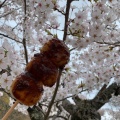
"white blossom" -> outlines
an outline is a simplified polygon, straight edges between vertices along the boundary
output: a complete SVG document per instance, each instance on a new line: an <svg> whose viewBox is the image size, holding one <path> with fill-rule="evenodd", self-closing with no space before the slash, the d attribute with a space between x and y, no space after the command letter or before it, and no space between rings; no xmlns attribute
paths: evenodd
<svg viewBox="0 0 120 120"><path fill-rule="evenodd" d="M10 87L11 83L12 83L12 78L13 80L12 76L8 76L7 73L3 73L1 77L1 81L0 84L1 82L1 87L6 89L6 87L9 91Z"/></svg>

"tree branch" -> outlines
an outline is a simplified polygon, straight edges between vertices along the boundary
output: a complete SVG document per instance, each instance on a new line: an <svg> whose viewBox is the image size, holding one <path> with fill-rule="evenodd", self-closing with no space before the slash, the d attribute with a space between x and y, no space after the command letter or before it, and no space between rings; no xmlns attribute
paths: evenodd
<svg viewBox="0 0 120 120"><path fill-rule="evenodd" d="M0 8L4 5L7 0L5 0L0 4Z"/></svg>
<svg viewBox="0 0 120 120"><path fill-rule="evenodd" d="M106 89L107 85L105 83L102 88L100 90L96 96L98 96Z"/></svg>
<svg viewBox="0 0 120 120"><path fill-rule="evenodd" d="M104 42L101 42L97 41L99 42L94 41L94 42L99 44L103 44L106 45L104 44L109 45L116 46L114 47L120 46L120 42L119 41L117 42L112 43L110 42L106 42L102 41Z"/></svg>
<svg viewBox="0 0 120 120"><path fill-rule="evenodd" d="M91 100L83 100L81 99L77 96L73 98L75 103L75 105L71 104L70 101L66 100L65 101L64 100L62 104L64 109L69 113L70 113L71 117L71 120L87 120L89 119L94 120L92 119L97 120L101 120L100 114L97 112L93 105Z"/></svg>
<svg viewBox="0 0 120 120"><path fill-rule="evenodd" d="M69 120L65 117L63 116L58 115L60 116L55 116L57 118L61 118L65 120ZM49 117L49 118L53 118L52 120L54 119L54 115Z"/></svg>
<svg viewBox="0 0 120 120"><path fill-rule="evenodd" d="M26 9L27 11L26 4L26 0L24 0L24 13L26 16Z"/></svg>
<svg viewBox="0 0 120 120"><path fill-rule="evenodd" d="M0 14L0 18L5 17L8 15L12 14L14 11L10 11L8 12L1 15Z"/></svg>
<svg viewBox="0 0 120 120"><path fill-rule="evenodd" d="M23 38L23 44L25 55L26 64L28 64L28 56L26 44L26 40L27 39Z"/></svg>
<svg viewBox="0 0 120 120"><path fill-rule="evenodd" d="M101 116L100 115L97 111L106 103L107 103L112 96L113 93L116 96L120 95L120 85L116 84L118 83L114 83L112 84L111 85L107 87L108 86L104 85L103 86L96 96L95 95L94 99L89 100L89 99L87 100L83 100L78 97L79 96L74 96L73 99L75 103L75 105L73 105L67 100L63 101L62 105L65 110L70 113L71 117L71 120L78 120L76 119L84 120L89 118L90 120L90 118L93 119L101 120Z"/></svg>
<svg viewBox="0 0 120 120"><path fill-rule="evenodd" d="M28 64L28 56L26 44L25 31L26 31L25 28L26 16L26 0L24 0L24 12L25 16L24 17L24 21L22 22L24 22L23 35L23 45L25 53L25 56L26 64Z"/></svg>
<svg viewBox="0 0 120 120"><path fill-rule="evenodd" d="M67 0L66 8L65 19L64 30L63 41L65 41L67 36L68 23L69 14L70 8L70 7L72 0Z"/></svg>
<svg viewBox="0 0 120 120"><path fill-rule="evenodd" d="M29 107L27 110L29 114L31 120L43 120L44 116L43 118L43 113L42 112L38 110L36 106L35 106L32 108Z"/></svg>
<svg viewBox="0 0 120 120"><path fill-rule="evenodd" d="M55 98L57 94L58 89L60 81L60 78L62 73L62 69L60 69L59 72L59 77L58 75L56 86L52 99L49 104L47 113L46 114L44 118L44 120L47 120L51 110L52 106L54 103Z"/></svg>
<svg viewBox="0 0 120 120"><path fill-rule="evenodd" d="M69 113L72 115L74 111L76 108L76 106L70 103L70 100L69 102L66 98L62 103L63 108Z"/></svg>
<svg viewBox="0 0 120 120"><path fill-rule="evenodd" d="M68 98L72 98L77 95L75 94L68 96L62 99L58 100L53 103L56 103L62 101L63 101ZM85 91L88 91L88 89L85 89L81 91L77 94L79 94Z"/></svg>
<svg viewBox="0 0 120 120"><path fill-rule="evenodd" d="M119 91L120 87L119 85L116 84L118 83L114 83L112 84L107 88L100 93L96 95L94 99L92 100L94 104L94 107L97 109L95 110L99 110L105 103L107 103L112 96L112 94L116 95L116 96L120 95L120 89Z"/></svg>
<svg viewBox="0 0 120 120"><path fill-rule="evenodd" d="M14 10L12 9L9 11L8 11L5 13L1 15L0 14L0 18L5 17L8 15L12 14L15 10L19 10L21 7L17 7L19 8L15 8Z"/></svg>
<svg viewBox="0 0 120 120"><path fill-rule="evenodd" d="M18 43L22 43L21 44L23 43L19 41L14 39L11 37L2 33L0 33L0 35L8 38Z"/></svg>
<svg viewBox="0 0 120 120"><path fill-rule="evenodd" d="M58 9L59 8L54 7L54 11L55 10L62 14L63 15L64 15L66 14Z"/></svg>

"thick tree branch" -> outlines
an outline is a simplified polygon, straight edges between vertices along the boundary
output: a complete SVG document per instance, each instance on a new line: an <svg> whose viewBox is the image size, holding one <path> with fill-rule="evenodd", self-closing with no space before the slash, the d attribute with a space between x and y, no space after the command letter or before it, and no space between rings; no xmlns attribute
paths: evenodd
<svg viewBox="0 0 120 120"><path fill-rule="evenodd" d="M94 96L96 97L92 100L96 109L97 110L98 110L106 103L107 103L112 96L112 94L116 95L117 97L120 93L120 86L118 85L116 84L118 83L114 83L112 84L107 88L100 93L96 95L98 96Z"/></svg>
<svg viewBox="0 0 120 120"><path fill-rule="evenodd" d="M101 120L101 116L100 115L97 111L106 103L107 103L112 96L112 94L116 95L116 96L120 95L120 85L116 84L118 83L115 83L111 84L111 85L107 87L108 86L104 85L103 86L96 96L95 97L94 99L90 100L83 100L81 99L77 96L73 96L73 99L75 103L75 105L73 105L67 100L63 101L63 103L62 104L64 109L71 114L71 120L82 120L90 118L89 119Z"/></svg>
<svg viewBox="0 0 120 120"><path fill-rule="evenodd" d="M74 111L76 108L76 106L70 103L70 100L69 102L66 98L62 103L63 108L69 113L72 115Z"/></svg>
<svg viewBox="0 0 120 120"><path fill-rule="evenodd" d="M106 89L107 85L105 83L103 86L99 91L96 96L100 96L98 95L100 94Z"/></svg>
<svg viewBox="0 0 120 120"><path fill-rule="evenodd" d="M62 69L60 69L59 72L59 77L58 75L56 86L52 99L49 104L47 113L46 114L44 118L44 120L47 120L50 113L52 107L54 103L55 98L57 94L58 89L60 81L60 78L62 73Z"/></svg>
<svg viewBox="0 0 120 120"><path fill-rule="evenodd" d="M68 100L62 102L64 103L62 104L64 109L69 113L70 113L71 117L71 120L90 120L88 119L94 120L92 119L97 120L101 120L101 118L99 114L94 107L93 108L92 101L90 100L83 100L81 99L77 96L76 96L73 98L75 103L76 103L76 105L72 105Z"/></svg>

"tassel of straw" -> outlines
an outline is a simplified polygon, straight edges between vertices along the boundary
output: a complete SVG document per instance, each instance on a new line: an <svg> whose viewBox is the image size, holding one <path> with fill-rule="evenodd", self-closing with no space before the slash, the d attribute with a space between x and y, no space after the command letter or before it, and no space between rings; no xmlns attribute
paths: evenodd
<svg viewBox="0 0 120 120"><path fill-rule="evenodd" d="M8 117L12 112L19 102L20 101L16 101L13 105L4 116L2 119L2 120L6 120Z"/></svg>

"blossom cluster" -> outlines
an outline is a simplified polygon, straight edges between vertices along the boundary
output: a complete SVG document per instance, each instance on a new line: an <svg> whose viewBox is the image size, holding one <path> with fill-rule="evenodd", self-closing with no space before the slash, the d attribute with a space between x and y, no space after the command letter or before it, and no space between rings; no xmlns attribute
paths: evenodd
<svg viewBox="0 0 120 120"><path fill-rule="evenodd" d="M120 3L116 0L98 0L96 3L94 0L90 2L88 0L87 3L84 7L77 7L73 0L70 10L70 14L67 23L68 28L67 31L67 37L65 43L69 46L71 55L69 63L65 67L62 74L58 91L57 95L55 100L58 101L73 95L77 94L81 97L80 93L84 90L92 91L95 90L99 90L103 84L109 85L113 82L119 83L120 75L120 47L120 35L119 37L120 29L119 25L120 15ZM10 89L10 85L16 76L22 72L26 65L25 60L25 43L22 41L26 40L26 48L28 52L28 62L34 54L39 50L44 43L54 37L62 38L60 32L64 33L63 21L59 20L60 18L64 18L66 11L66 7L59 4L62 1L58 0L27 0L26 13L25 12L25 6L23 1L10 0L6 2L4 7L0 8L0 18L2 18L0 22L0 40L2 41L0 44L0 87L8 90ZM54 85L52 88L44 88L46 92L44 94L41 100L42 103L48 104L52 97L55 87ZM112 100L117 103L120 97L117 97ZM78 5L82 2L77 1Z"/></svg>
<svg viewBox="0 0 120 120"><path fill-rule="evenodd" d="M10 88L10 86L12 82L16 75L18 75L21 71L20 67L18 67L20 60L21 59L18 55L16 50L15 50L13 46L11 46L11 45L7 40L3 42L0 48L0 86L5 89L9 90ZM19 59L19 62L18 61Z"/></svg>

